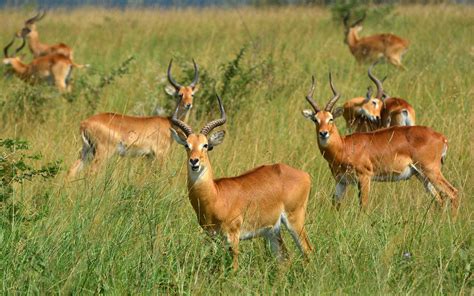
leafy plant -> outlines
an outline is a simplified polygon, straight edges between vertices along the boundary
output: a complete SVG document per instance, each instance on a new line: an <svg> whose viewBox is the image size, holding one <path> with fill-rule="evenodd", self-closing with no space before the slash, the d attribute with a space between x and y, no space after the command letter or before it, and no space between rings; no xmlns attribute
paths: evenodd
<svg viewBox="0 0 474 296"><path fill-rule="evenodd" d="M0 202L4 202L13 194L13 183L22 183L35 177L39 177L46 179L56 176L60 170L59 161L52 162L37 168L30 162L41 160L41 154L32 154L25 152L30 149L30 148L26 140L10 139L0 139Z"/></svg>
<svg viewBox="0 0 474 296"><path fill-rule="evenodd" d="M368 18L377 17L377 19L383 18L388 15L392 12L394 8L393 4L380 1L358 0L336 0L331 7L332 16L333 20L337 22L341 22L346 15L350 15L352 19L356 19L360 18L366 14ZM370 4L381 4L376 6Z"/></svg>
<svg viewBox="0 0 474 296"><path fill-rule="evenodd" d="M71 101L75 100L79 97L83 96L92 112L96 109L101 97L100 97L102 92L107 86L111 84L117 79L129 73L131 62L136 58L133 56L131 56L126 59L119 65L111 70L110 73L98 73L95 75L99 75L99 79L94 79L93 74L86 77L82 76L77 80L76 86L77 92L71 94L67 96L68 100Z"/></svg>

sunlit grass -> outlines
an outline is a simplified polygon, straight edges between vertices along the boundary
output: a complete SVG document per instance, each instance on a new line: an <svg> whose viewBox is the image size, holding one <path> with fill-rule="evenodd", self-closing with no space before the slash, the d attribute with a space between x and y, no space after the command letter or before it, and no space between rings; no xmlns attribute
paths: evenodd
<svg viewBox="0 0 474 296"><path fill-rule="evenodd" d="M29 86L14 78L0 79L1 137L18 137L27 139L35 151L42 152L44 161L63 160L64 171L76 158L80 149L79 122L96 112L141 113L144 108L150 113L155 104L172 106L161 82L170 58L179 61L173 73L180 82L188 79L180 65L190 66L194 57L202 70L217 81L217 90L222 84L223 66L233 59L243 46L247 46L242 67L249 68L264 61L266 72L254 72L252 89L235 90L223 97L224 103L234 100L228 112L227 135L224 143L212 152L211 159L216 176L233 176L263 163L283 162L310 172L313 182L307 218L307 230L316 250L308 264L302 261L288 234L284 238L292 256L289 262L279 265L259 239L241 243L240 270L234 274L230 269L230 258L222 244L212 242L200 229L186 194L183 148L174 145L170 156L163 167L144 159L112 159L96 177L86 176L72 183L63 183L64 174L46 182L32 181L17 187L10 202L19 206L20 211L0 229L0 264L2 293L68 293L81 292L217 294L317 293L362 294L469 294L473 292L472 257L473 166L472 99L474 10L470 7L399 7L391 17L368 20L362 34L391 31L410 40L410 48L404 59L408 71L400 71L388 65L376 66L378 76L389 75L385 85L388 93L408 99L417 110L417 122L444 133L449 140L448 158L442 173L460 190L461 208L457 222L452 221L447 210L439 211L417 180L398 183L375 183L371 191L369 212L359 214L356 187L349 190L340 213L330 206L335 183L316 146L314 125L302 117L301 110L308 107L304 97L314 73L318 81L315 98L322 105L331 97L326 74L331 69L337 87L343 94L341 101L363 94L369 83L365 67L357 64L343 42L342 24L333 22L328 11L314 8L166 10L107 10L91 8L72 11L52 11L37 25L44 43L65 42L74 48L76 62L92 64L92 69L74 72L76 91L80 91L79 80L108 73L131 55L136 57L128 73L102 90L96 111L88 108L82 93L71 103L46 86L34 89L47 94L48 99L35 115L28 109L18 115L16 95ZM0 44L6 44L31 11L1 11ZM200 117L195 114L209 103L200 96L209 86L204 79L196 96L190 124L197 128L218 112ZM345 132L344 122L337 121L340 130Z"/></svg>

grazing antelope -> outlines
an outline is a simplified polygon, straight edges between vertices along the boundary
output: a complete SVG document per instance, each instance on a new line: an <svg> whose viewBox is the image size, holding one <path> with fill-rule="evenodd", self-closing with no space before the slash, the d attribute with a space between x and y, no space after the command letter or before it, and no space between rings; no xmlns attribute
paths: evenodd
<svg viewBox="0 0 474 296"><path fill-rule="evenodd" d="M382 101L380 113L380 128L395 126L414 126L415 124L416 116L414 108L405 100L401 98L397 98L391 97L385 94L382 84L383 80L381 81L374 76L371 72L369 67L369 76L372 81L376 84L377 89L377 93L376 98ZM361 108L365 110L366 104Z"/></svg>
<svg viewBox="0 0 474 296"><path fill-rule="evenodd" d="M269 241L273 252L280 258L286 255L286 249L280 233L282 223L288 229L300 250L306 255L311 251L312 247L306 233L304 225L306 210L311 184L310 176L306 172L296 169L284 164L277 164L260 166L237 177L214 179L213 171L208 156L208 151L223 142L225 131L220 131L210 134L212 130L226 122L226 115L220 97L217 96L221 114L221 118L207 123L199 133L194 133L191 127L177 118L178 108L172 119L174 126L178 127L185 135L179 135L175 129L171 128L172 135L176 142L184 146L187 153L187 167L189 199L195 211L200 225L206 232L212 236L219 234L224 236L230 244L233 257L233 267L235 271L238 267L239 241L262 236Z"/></svg>
<svg viewBox="0 0 474 296"><path fill-rule="evenodd" d="M102 163L115 154L122 156L142 156L155 157L163 160L165 156L169 151L172 142L170 129L173 124L170 117L155 116L145 117L138 117L112 113L102 113L91 116L80 123L80 131L83 144L79 157L68 171L68 179L72 178L83 168L85 164L92 161L91 169L94 173ZM193 82L188 86L183 86L177 83L171 75L172 59L168 67L167 74L168 80L175 90L175 97L179 98L176 109L179 118L186 118L189 111L192 107L193 101L193 97L197 89L196 85L199 77L198 67L193 59L195 73Z"/></svg>
<svg viewBox="0 0 474 296"><path fill-rule="evenodd" d="M444 202L438 191L448 196L451 201L453 215L457 213L458 206L457 191L444 177L441 172L441 167L445 159L447 150L447 140L445 136L427 127L417 126L392 127L367 133L355 133L341 138L333 119L333 108L340 96L334 88L330 74L329 79L331 88L334 96L327 104L324 110L319 109L313 98L315 86L313 77L312 86L306 98L314 110L303 110L303 116L315 122L318 145L321 153L328 163L336 183L334 202L338 208L348 184L357 184L359 189L359 199L362 209L367 207L371 181L399 181L409 179L413 174L423 183L425 187L437 200L441 206Z"/></svg>
<svg viewBox="0 0 474 296"><path fill-rule="evenodd" d="M63 43L61 43L54 45L50 45L44 44L39 41L39 34L36 28L36 24L34 24L44 18L46 11L43 11L43 13L40 12L35 16L25 21L24 26L17 34L17 38L26 38L28 42L28 46L30 50L34 57L38 57L53 54L61 54L73 60L73 51L70 47Z"/></svg>
<svg viewBox="0 0 474 296"><path fill-rule="evenodd" d="M383 103L379 98L371 98L372 89L368 87L368 91L365 97L358 97L351 99L344 103L342 107L335 108L333 116L336 118L342 114L346 122L346 125L350 132L366 132L378 129L380 124L380 114Z"/></svg>
<svg viewBox="0 0 474 296"><path fill-rule="evenodd" d="M342 108L336 108L333 114L335 118L342 114L346 122L347 127L350 131L363 132L373 131L381 128L393 126L410 126L415 125L415 110L408 102L400 98L390 98L384 91L382 85L385 78L381 81L373 75L371 71L376 62L368 70L368 77L375 83L377 90L375 97L371 96L372 91L369 87L366 97L357 97L345 102Z"/></svg>
<svg viewBox="0 0 474 296"><path fill-rule="evenodd" d="M402 56L407 50L409 42L402 38L393 34L386 33L363 37L359 37L359 33L362 29L361 23L365 19L365 15L351 25L348 24L350 14L345 14L343 21L345 29L345 41L348 45L351 52L358 62L370 62L378 59L382 57L386 58L390 63L400 68L404 68L401 62Z"/></svg>
<svg viewBox="0 0 474 296"><path fill-rule="evenodd" d="M41 80L54 81L54 83L59 90L63 92L68 92L72 89L69 84L69 78L72 72L72 69L77 66L68 58L62 55L56 54L49 55L36 58L28 64L23 63L20 58L16 56L16 54L25 46L25 41L23 38L23 44L15 51L15 56L9 56L8 52L15 40L15 37L4 49L4 55L3 64L10 65L16 76L23 80L31 83L35 83Z"/></svg>

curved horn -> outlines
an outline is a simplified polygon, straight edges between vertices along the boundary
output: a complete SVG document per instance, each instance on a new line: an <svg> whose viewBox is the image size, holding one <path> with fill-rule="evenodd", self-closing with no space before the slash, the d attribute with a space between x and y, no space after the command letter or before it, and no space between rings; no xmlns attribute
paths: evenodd
<svg viewBox="0 0 474 296"><path fill-rule="evenodd" d="M221 118L216 120L214 120L208 123L202 128L200 133L206 136L215 128L222 125L226 122L226 116L224 108L220 96L216 94L216 96L218 100L221 116Z"/></svg>
<svg viewBox="0 0 474 296"><path fill-rule="evenodd" d="M167 77L169 82L175 89L179 91L180 87L181 88L183 87L179 84L172 78L171 73L172 63L173 59L171 59L168 68L167 73Z"/></svg>
<svg viewBox="0 0 474 296"><path fill-rule="evenodd" d="M43 14L42 12L41 16L40 16L34 21L39 21L43 19L45 17L46 13L46 9L43 9Z"/></svg>
<svg viewBox="0 0 474 296"><path fill-rule="evenodd" d="M348 12L344 14L343 19L343 23L345 28L348 28L349 27L349 23L348 22L350 17L350 13Z"/></svg>
<svg viewBox="0 0 474 296"><path fill-rule="evenodd" d="M196 85L198 82L199 76L199 72L198 67L194 59L193 58L194 71L195 75L194 76L193 82L190 85L190 87L194 89Z"/></svg>
<svg viewBox="0 0 474 296"><path fill-rule="evenodd" d="M315 79L313 74L312 79L312 85L307 95L306 94L306 99L308 102L312 107L316 113L320 111L320 110L313 98L313 96L315 88Z"/></svg>
<svg viewBox="0 0 474 296"><path fill-rule="evenodd" d="M26 43L26 41L25 37L21 38L23 39L21 46L15 50L15 55L16 57L17 53L21 51L24 47Z"/></svg>
<svg viewBox="0 0 474 296"><path fill-rule="evenodd" d="M366 17L366 13L364 12L363 16L353 23L351 26L352 27L356 26L363 22Z"/></svg>
<svg viewBox="0 0 474 296"><path fill-rule="evenodd" d="M325 111L332 112L332 110L337 101L340 97L340 95L336 90L334 86L332 80L332 76L330 71L329 73L329 80L331 89L333 93L333 96L327 104L325 108Z"/></svg>
<svg viewBox="0 0 474 296"><path fill-rule="evenodd" d="M382 82L375 77L372 73L371 71L374 66L379 62L377 61L371 65L368 70L368 75L370 79L374 82L377 88L377 92L376 97L377 99L381 99L383 94L383 91Z"/></svg>
<svg viewBox="0 0 474 296"><path fill-rule="evenodd" d="M181 102L181 98L180 101L179 101L175 111L171 119L172 123L183 131L187 137L193 133L192 128L184 122L178 119L177 116L178 110Z"/></svg>
<svg viewBox="0 0 474 296"><path fill-rule="evenodd" d="M11 47L15 40L15 38L13 38L11 42L8 44L7 45L4 49L3 52L4 50L4 54L5 58L9 58L8 51L10 47Z"/></svg>
<svg viewBox="0 0 474 296"><path fill-rule="evenodd" d="M40 16L41 12L40 10L35 16L25 21L25 25L32 24L37 21L39 16Z"/></svg>
<svg viewBox="0 0 474 296"><path fill-rule="evenodd" d="M366 95L365 102L368 102L370 99L372 95L372 92L373 90L371 86L370 85L367 89L367 93Z"/></svg>

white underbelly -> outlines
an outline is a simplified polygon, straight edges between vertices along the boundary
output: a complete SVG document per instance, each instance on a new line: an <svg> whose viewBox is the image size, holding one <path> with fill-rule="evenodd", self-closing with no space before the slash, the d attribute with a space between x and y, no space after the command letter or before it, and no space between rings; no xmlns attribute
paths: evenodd
<svg viewBox="0 0 474 296"><path fill-rule="evenodd" d="M281 227L281 222L284 215L283 212L279 217L274 225L257 229L253 230L249 230L241 229L240 240L246 240L258 237L266 237L272 234L272 233L279 232Z"/></svg>
<svg viewBox="0 0 474 296"><path fill-rule="evenodd" d="M392 182L407 180L416 172L410 167L412 166L408 166L405 170L400 173L398 173L394 172L390 173L372 176L372 180L376 181L385 182L383 181Z"/></svg>
<svg viewBox="0 0 474 296"><path fill-rule="evenodd" d="M126 147L121 141L117 146L117 151L120 156L135 157L149 156L153 156L154 154L152 150L148 148L139 148L132 146Z"/></svg>

